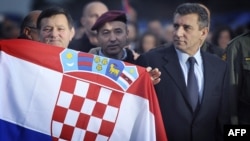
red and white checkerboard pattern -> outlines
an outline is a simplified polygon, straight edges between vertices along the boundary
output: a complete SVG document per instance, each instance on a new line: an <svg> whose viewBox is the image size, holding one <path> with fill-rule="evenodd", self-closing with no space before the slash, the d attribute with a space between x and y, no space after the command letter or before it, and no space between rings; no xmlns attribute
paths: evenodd
<svg viewBox="0 0 250 141"><path fill-rule="evenodd" d="M86 82L81 81L67 76L64 76L61 87L57 102L55 107L52 119L51 129L52 135L54 141L58 141L71 140L71 141L78 140L76 141L86 140L90 141L95 140L108 140L112 133L115 125L118 114L121 101L123 97L123 93L115 91L93 84Z"/></svg>

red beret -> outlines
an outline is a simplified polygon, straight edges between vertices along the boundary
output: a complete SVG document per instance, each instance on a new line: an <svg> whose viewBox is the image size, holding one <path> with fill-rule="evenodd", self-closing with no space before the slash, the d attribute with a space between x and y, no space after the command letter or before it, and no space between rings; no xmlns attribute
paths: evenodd
<svg viewBox="0 0 250 141"><path fill-rule="evenodd" d="M127 21L126 15L125 12L117 10L111 10L101 15L97 20L91 29L92 30L97 30L101 27L107 22L116 21L120 21L126 23Z"/></svg>

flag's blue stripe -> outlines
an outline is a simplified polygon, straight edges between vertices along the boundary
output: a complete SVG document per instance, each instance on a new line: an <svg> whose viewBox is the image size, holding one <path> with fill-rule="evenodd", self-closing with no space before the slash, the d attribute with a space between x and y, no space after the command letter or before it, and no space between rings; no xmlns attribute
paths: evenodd
<svg viewBox="0 0 250 141"><path fill-rule="evenodd" d="M0 141L52 141L52 137L48 135L31 130L17 125L0 119Z"/></svg>
<svg viewBox="0 0 250 141"><path fill-rule="evenodd" d="M92 69L92 67L90 66L78 66L78 69L81 70L91 71Z"/></svg>

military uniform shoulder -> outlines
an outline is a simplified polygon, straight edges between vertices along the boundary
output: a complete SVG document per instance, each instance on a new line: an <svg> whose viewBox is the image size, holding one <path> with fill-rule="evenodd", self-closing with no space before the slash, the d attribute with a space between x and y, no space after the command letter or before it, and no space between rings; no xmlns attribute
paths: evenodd
<svg viewBox="0 0 250 141"><path fill-rule="evenodd" d="M250 31L247 32L237 36L230 41L229 44L230 44L237 40L241 38L241 37L250 36Z"/></svg>

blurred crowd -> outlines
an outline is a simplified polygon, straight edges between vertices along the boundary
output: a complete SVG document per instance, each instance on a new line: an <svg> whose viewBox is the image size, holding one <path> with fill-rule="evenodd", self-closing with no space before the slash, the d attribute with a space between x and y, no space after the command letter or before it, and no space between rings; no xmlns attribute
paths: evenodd
<svg viewBox="0 0 250 141"><path fill-rule="evenodd" d="M120 60L134 64L149 67L149 72L159 100L163 116L165 126L169 133L169 137L185 140L186 136L179 136L181 132L197 136L197 140L215 140L214 133L214 129L224 125L230 123L226 120L230 119L232 124L250 124L250 98L249 94L250 74L250 59L249 55L250 33L250 23L233 28L228 24L212 27L211 20L211 11L204 5L200 3L182 3L173 14L173 23L169 22L165 23L156 18L148 21L144 30L141 30L140 23L137 10L126 3L123 11L111 9L101 1L94 1L82 6L82 12L80 18L74 22L69 11L60 7L54 7L43 10L36 9L32 11L25 17L21 19L14 16L4 15L0 19L0 39L13 39L17 38L33 40L61 47L94 54ZM194 93L196 94L195 101L191 101L193 97L187 98L192 108L188 108L183 97ZM184 92L188 88L198 84L189 92L185 93L182 98L182 87ZM193 78L189 82L198 83L189 86L188 77ZM181 108L192 109L190 114ZM178 126L179 124L187 127L187 130ZM172 124L171 119L178 122ZM206 112L199 112L200 108ZM219 130L218 134L223 133ZM200 132L205 134L197 134Z"/></svg>
<svg viewBox="0 0 250 141"><path fill-rule="evenodd" d="M127 24L129 31L128 42L128 46L135 51L140 54L146 52L151 49L157 47L162 44L171 44L172 42L173 31L173 27L172 23L167 23L163 22L159 19L152 19L147 22L146 27L142 28L140 26L138 18L138 13L136 9L129 5L127 5L125 10L127 14L128 20ZM244 33L250 29L250 23L242 25L235 28L230 27L230 25L223 25L212 27L207 38L207 42L212 44L220 48L222 52L226 49L227 45L231 39L240 34ZM21 24L23 17L11 14L2 14L0 17L0 39L8 39L19 38L21 31ZM94 22L92 24L86 25L81 21L84 17L83 13L81 13L82 16L78 19L74 21L75 25L75 33L74 40L80 40L86 33L88 29L90 29ZM99 13L93 13L100 16L104 11L99 10ZM81 51L90 51L88 49ZM83 7L82 12L83 11L85 6L81 6ZM94 14L90 13L88 14ZM97 46L99 45L94 45Z"/></svg>

